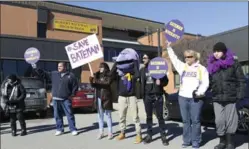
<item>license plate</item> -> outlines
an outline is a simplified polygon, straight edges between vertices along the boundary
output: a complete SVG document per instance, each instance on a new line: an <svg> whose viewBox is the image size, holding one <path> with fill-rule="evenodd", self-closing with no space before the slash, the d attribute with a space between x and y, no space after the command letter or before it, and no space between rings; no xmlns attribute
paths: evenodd
<svg viewBox="0 0 249 149"><path fill-rule="evenodd" d="M28 93L26 95L27 98L30 98L31 95Z"/></svg>
<svg viewBox="0 0 249 149"><path fill-rule="evenodd" d="M91 95L87 95L87 98L93 98L95 96Z"/></svg>

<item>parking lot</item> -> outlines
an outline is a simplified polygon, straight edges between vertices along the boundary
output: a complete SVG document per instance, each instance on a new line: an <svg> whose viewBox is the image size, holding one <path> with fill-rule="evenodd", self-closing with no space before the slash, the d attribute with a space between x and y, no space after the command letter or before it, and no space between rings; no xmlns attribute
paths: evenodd
<svg viewBox="0 0 249 149"><path fill-rule="evenodd" d="M68 128L65 129L65 134L59 137L54 136L54 122L53 118L40 119L34 118L27 120L28 135L24 137L18 136L14 138L11 136L10 131L9 123L5 122L1 124L1 149L14 149L18 148L23 149L52 149L56 148L65 149L95 149L99 148L118 149L125 149L129 148L134 149L154 149L173 148L177 149L181 148L182 123L175 121L167 121L167 125L168 131L167 130L168 137L170 141L170 145L166 147L161 144L160 136L158 129L154 129L155 134L153 137L153 141L150 145L138 144L133 144L135 136L134 128L132 124L131 117L128 117L127 128L127 134L126 139L122 141L112 140L107 140L107 138L103 138L103 140L96 140L98 132L97 116L96 113L88 113L82 112L75 115L76 117L76 124L79 130L80 135L76 136L72 136L69 132ZM219 141L216 137L215 131L213 127L207 127L207 129L203 129L203 145L200 149L212 149ZM244 135L238 134L236 137L236 143L237 149L248 149L248 135ZM118 112L114 111L112 117L113 115L113 128L115 135L118 134L119 127L118 126ZM143 106L140 101L139 105L140 111L141 123L143 128L143 136L145 136L145 118ZM67 123L66 118L64 118L65 126ZM116 105L113 107L117 107ZM155 123L155 127L157 126Z"/></svg>

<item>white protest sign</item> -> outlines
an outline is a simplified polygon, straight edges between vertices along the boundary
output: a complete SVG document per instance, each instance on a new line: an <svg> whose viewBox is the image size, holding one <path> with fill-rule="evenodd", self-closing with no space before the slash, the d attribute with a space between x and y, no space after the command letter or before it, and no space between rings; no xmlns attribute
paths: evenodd
<svg viewBox="0 0 249 149"><path fill-rule="evenodd" d="M103 53L97 37L95 34L94 34L87 37L73 43L65 47L67 53L72 69L76 68L83 65L91 62L98 59L103 57Z"/></svg>

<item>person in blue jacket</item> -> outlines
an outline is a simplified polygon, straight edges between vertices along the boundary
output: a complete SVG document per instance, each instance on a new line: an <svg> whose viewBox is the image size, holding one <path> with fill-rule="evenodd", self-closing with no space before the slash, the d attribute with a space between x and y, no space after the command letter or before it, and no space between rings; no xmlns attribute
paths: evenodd
<svg viewBox="0 0 249 149"><path fill-rule="evenodd" d="M52 82L52 99L54 111L54 116L56 123L56 131L55 135L57 136L61 135L64 131L63 120L63 115L62 111L65 111L64 112L67 117L70 131L74 136L78 134L75 124L75 118L72 109L72 101L71 103L70 97L74 96L75 94L78 89L78 82L74 74L66 70L66 63L64 62L59 62L58 65L58 71L47 72L43 70L37 68L35 64L32 65L35 71L38 75L39 76L43 78L50 78Z"/></svg>

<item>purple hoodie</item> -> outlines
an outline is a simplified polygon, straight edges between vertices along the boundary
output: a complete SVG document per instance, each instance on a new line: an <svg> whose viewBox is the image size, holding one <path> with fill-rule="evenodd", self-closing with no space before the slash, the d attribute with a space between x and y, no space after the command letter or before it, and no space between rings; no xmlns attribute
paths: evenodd
<svg viewBox="0 0 249 149"><path fill-rule="evenodd" d="M225 56L225 59L219 59L217 60L212 53L211 55L210 55L208 59L208 68L207 68L209 73L212 75L213 74L220 70L220 69L225 68L225 69L231 67L234 63L235 62L234 58L235 54L230 50L228 49Z"/></svg>

